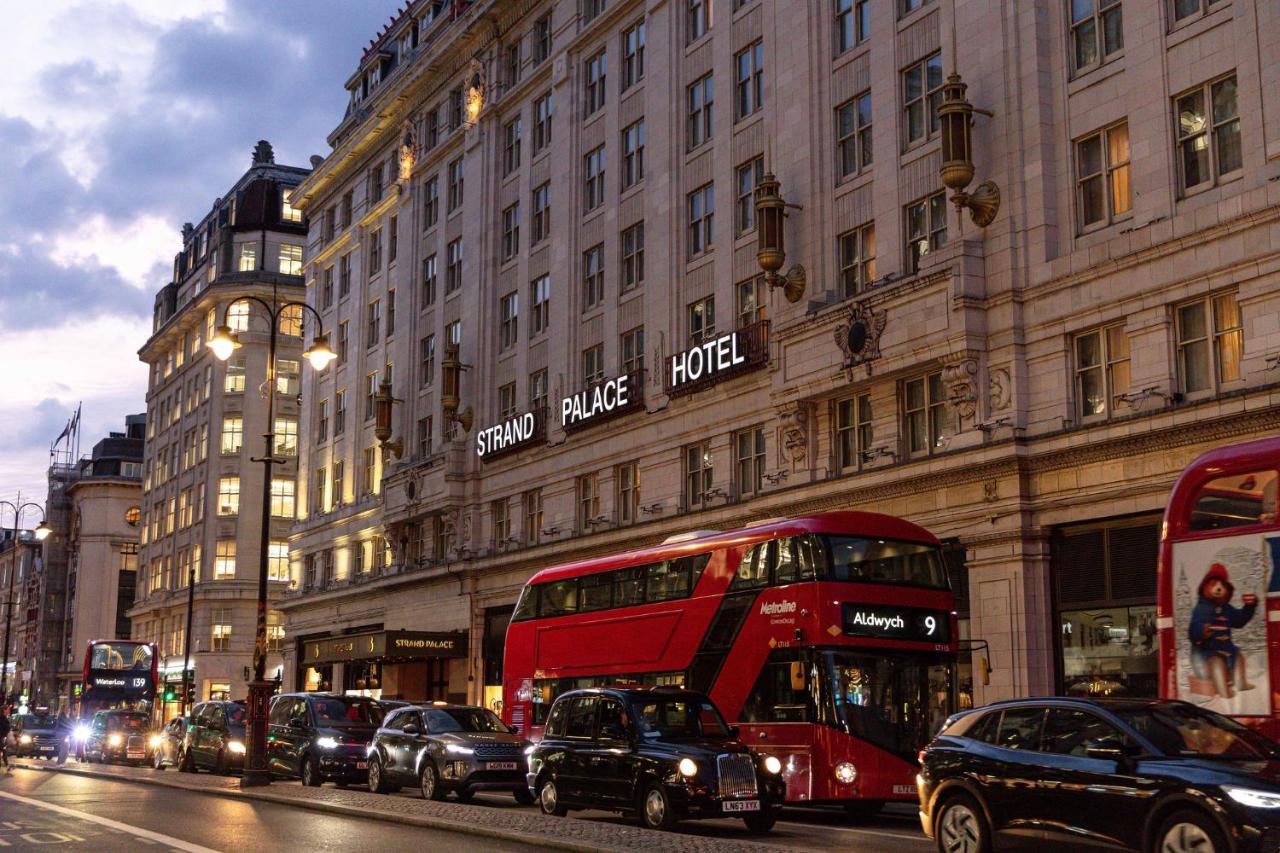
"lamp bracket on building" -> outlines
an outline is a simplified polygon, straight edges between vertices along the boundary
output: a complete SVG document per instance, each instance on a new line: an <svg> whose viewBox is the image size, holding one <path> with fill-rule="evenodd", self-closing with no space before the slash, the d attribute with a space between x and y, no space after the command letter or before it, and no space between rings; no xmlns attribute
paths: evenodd
<svg viewBox="0 0 1280 853"><path fill-rule="evenodd" d="M966 85L958 73L952 71L943 87L943 100L937 111L941 126L942 152L941 181L952 193L951 199L959 211L968 207L972 221L981 228L991 225L1000 207L1000 189L993 180L984 181L970 194L967 189L975 174L971 131L974 112L990 117L994 114L989 111L976 108L965 99Z"/></svg>
<svg viewBox="0 0 1280 853"><path fill-rule="evenodd" d="M796 303L804 296L807 282L805 269L801 264L795 264L784 274L779 273L786 259L784 225L787 209L804 209L799 205L787 203L780 194L780 183L771 170L766 172L754 191L754 198L757 232L757 261L764 273L764 279L770 288L782 288L784 295L789 302Z"/></svg>
<svg viewBox="0 0 1280 853"><path fill-rule="evenodd" d="M378 390L374 396L375 410L375 423L374 434L382 448L398 458L402 457L404 447L403 438L392 439L392 412L393 404L404 401L393 396L391 383L385 375L379 384Z"/></svg>

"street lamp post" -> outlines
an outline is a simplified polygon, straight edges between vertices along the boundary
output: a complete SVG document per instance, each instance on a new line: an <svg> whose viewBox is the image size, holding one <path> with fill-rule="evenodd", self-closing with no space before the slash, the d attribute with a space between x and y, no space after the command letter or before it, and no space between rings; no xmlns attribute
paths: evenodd
<svg viewBox="0 0 1280 853"><path fill-rule="evenodd" d="M16 503L0 500L0 505L8 506L14 513L14 522L12 530L13 556L8 578L6 606L3 662L0 666L0 706L4 705L8 695L8 672L12 617L14 578L17 572L19 558L18 547L18 533L22 511L29 507L40 510L43 516L43 508L32 502L22 503L20 493ZM43 541L52 530L43 518L34 531L37 539Z"/></svg>
<svg viewBox="0 0 1280 853"><path fill-rule="evenodd" d="M267 369L267 416L263 457L250 460L264 464L261 518L260 556L254 654L254 679L249 686L245 767L241 780L241 787L255 787L270 784L265 755L268 701L274 685L265 678L267 646L267 601L272 470L275 461L274 430L274 402L276 387L276 360L277 338L280 318L287 309L297 307L312 313L317 320L317 334L311 346L304 354L315 369L321 370L336 357L323 333L323 321L316 310L304 302L295 301L273 304L252 295L236 300L256 303L266 311L270 330ZM207 344L218 359L226 361L240 344L236 335L226 323L225 319Z"/></svg>

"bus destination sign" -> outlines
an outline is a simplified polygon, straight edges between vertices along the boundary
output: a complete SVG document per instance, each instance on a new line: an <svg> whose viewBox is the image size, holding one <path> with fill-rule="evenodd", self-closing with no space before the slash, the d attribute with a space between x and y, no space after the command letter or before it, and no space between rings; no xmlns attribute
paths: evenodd
<svg viewBox="0 0 1280 853"><path fill-rule="evenodd" d="M950 641L950 618L948 612L918 608L883 605L844 603L843 608L843 630L846 635L853 636L945 643Z"/></svg>

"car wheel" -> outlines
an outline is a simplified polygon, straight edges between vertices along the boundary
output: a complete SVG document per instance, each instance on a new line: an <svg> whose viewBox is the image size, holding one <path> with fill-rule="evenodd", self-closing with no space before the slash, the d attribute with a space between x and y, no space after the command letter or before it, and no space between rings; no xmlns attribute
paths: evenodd
<svg viewBox="0 0 1280 853"><path fill-rule="evenodd" d="M521 788L512 792L515 800L519 805L526 806L532 805L535 801L534 795L526 788Z"/></svg>
<svg viewBox="0 0 1280 853"><path fill-rule="evenodd" d="M368 789L371 793L380 794L389 794L389 787L386 782L381 760L375 756L369 763L367 783Z"/></svg>
<svg viewBox="0 0 1280 853"><path fill-rule="evenodd" d="M883 802L876 800L851 800L844 803L844 808L847 814L851 817L860 820L865 820L873 817L879 814L883 808Z"/></svg>
<svg viewBox="0 0 1280 853"><path fill-rule="evenodd" d="M184 748L180 754L178 766L181 772L190 773L196 773L197 769L194 762L194 757L189 748Z"/></svg>
<svg viewBox="0 0 1280 853"><path fill-rule="evenodd" d="M320 787L323 781L317 768L315 762L311 756L306 756L303 760L300 773L302 784L307 787Z"/></svg>
<svg viewBox="0 0 1280 853"><path fill-rule="evenodd" d="M743 818L747 829L751 834L761 835L769 833L773 828L777 819L776 813L768 811L762 811L757 813L747 815Z"/></svg>
<svg viewBox="0 0 1280 853"><path fill-rule="evenodd" d="M1214 820L1208 815L1200 811L1189 809L1175 812L1163 820L1157 833L1154 849L1160 853L1224 853L1229 849L1225 838Z"/></svg>
<svg viewBox="0 0 1280 853"><path fill-rule="evenodd" d="M563 817L567 815L568 811L567 807L561 802L557 784L555 778L547 778L539 790L538 797L539 805L542 813L550 816Z"/></svg>
<svg viewBox="0 0 1280 853"><path fill-rule="evenodd" d="M424 800L439 801L444 800L447 794L440 781L438 772L434 764L430 759L426 759L421 772L420 781L420 791Z"/></svg>
<svg viewBox="0 0 1280 853"><path fill-rule="evenodd" d="M979 806L971 797L961 794L947 799L938 811L935 824L935 834L939 851L943 853L989 853L991 848L990 835Z"/></svg>
<svg viewBox="0 0 1280 853"><path fill-rule="evenodd" d="M161 771L165 770L164 759L164 754L161 749L157 749L153 754L153 760L152 765L154 770Z"/></svg>
<svg viewBox="0 0 1280 853"><path fill-rule="evenodd" d="M678 822L678 817L670 800L663 787L656 783L651 785L645 790L641 799L639 812L642 823L646 828L667 831L674 829Z"/></svg>

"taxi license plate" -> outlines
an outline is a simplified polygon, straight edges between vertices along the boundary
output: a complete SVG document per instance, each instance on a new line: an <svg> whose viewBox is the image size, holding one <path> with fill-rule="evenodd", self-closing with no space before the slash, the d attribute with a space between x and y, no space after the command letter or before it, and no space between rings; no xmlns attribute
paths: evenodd
<svg viewBox="0 0 1280 853"><path fill-rule="evenodd" d="M41 752L51 752L55 751L55 746L41 746L39 748Z"/></svg>
<svg viewBox="0 0 1280 853"><path fill-rule="evenodd" d="M144 758L144 753L141 751L128 751L127 754L127 758L132 759L139 759Z"/></svg>
<svg viewBox="0 0 1280 853"><path fill-rule="evenodd" d="M355 763L356 769L361 770L366 770L368 767L368 761L357 761Z"/></svg>
<svg viewBox="0 0 1280 853"><path fill-rule="evenodd" d="M756 811L760 811L760 802L757 800L747 800L743 801L728 801L723 803L723 811L728 812L735 812Z"/></svg>
<svg viewBox="0 0 1280 853"><path fill-rule="evenodd" d="M518 767L517 763L513 761L504 761L500 762L485 762L485 770L516 770Z"/></svg>

